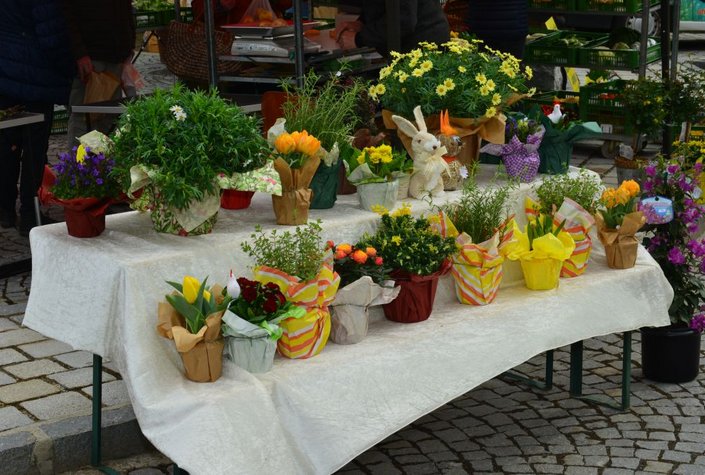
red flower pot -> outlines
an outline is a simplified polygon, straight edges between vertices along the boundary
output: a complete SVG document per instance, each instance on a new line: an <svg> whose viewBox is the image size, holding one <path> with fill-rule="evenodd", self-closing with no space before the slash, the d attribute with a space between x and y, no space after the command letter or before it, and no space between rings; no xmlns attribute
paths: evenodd
<svg viewBox="0 0 705 475"><path fill-rule="evenodd" d="M255 192L250 191L228 190L224 190L221 196L221 207L225 209L229 209L233 210L238 209L244 209L249 207L253 196Z"/></svg>
<svg viewBox="0 0 705 475"><path fill-rule="evenodd" d="M450 270L452 263L445 260L438 271L428 276L421 276L401 271L392 271L391 276L395 281L395 286L402 287L396 299L383 306L385 317L389 320L401 323L414 323L427 320L431 314L439 278Z"/></svg>
<svg viewBox="0 0 705 475"><path fill-rule="evenodd" d="M68 234L75 237L84 238L96 237L104 231L105 227L105 212L96 213L94 210L78 210L65 207L64 210L65 218Z"/></svg>

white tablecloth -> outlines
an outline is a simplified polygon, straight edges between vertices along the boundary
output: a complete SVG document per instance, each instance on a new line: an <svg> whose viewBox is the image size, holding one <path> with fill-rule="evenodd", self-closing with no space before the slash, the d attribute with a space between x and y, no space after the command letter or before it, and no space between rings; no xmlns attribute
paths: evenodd
<svg viewBox="0 0 705 475"><path fill-rule="evenodd" d="M604 251L597 241L587 274L574 279L562 279L558 290L537 292L524 289L517 263L506 263L505 281L494 304L483 307L462 306L456 302L449 276L441 281L432 316L427 322L407 325L385 321L376 310L368 338L357 345L343 346L330 343L321 354L308 360L287 360L277 356L272 372L254 376L227 361L219 381L209 384L188 382L183 376L180 359L171 342L156 335L156 305L170 289L164 280L179 280L185 273L223 283L231 268L239 275L248 275L248 261L239 248L258 222L267 230L276 226L269 196L257 194L250 209L242 211L221 210L218 223L211 235L185 238L154 233L148 216L131 213L108 216L106 230L99 238L79 239L67 236L63 223L35 228L30 235L33 259L32 288L23 324L51 337L115 361L125 380L142 432L158 449L192 474L275 473L328 473L336 470L360 453L416 419L495 376L544 351L598 335L669 324L667 310L673 294L657 263L640 247L637 264L632 270L609 270L604 263ZM325 239L354 241L363 231L372 231L378 220L377 215L358 209L356 195L340 197L334 209L312 211L310 219L323 218ZM515 195L519 210L528 187L523 186ZM429 205L412 199L415 211L426 209ZM437 204L459 196L458 191L436 200Z"/></svg>

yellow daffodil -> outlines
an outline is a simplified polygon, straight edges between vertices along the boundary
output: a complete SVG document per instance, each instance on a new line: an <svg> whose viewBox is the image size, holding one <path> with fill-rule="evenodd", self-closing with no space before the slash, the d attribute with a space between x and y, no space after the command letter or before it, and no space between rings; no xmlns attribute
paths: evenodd
<svg viewBox="0 0 705 475"><path fill-rule="evenodd" d="M182 293L185 299L189 304L193 304L196 300L198 296L198 291L200 287L201 283L195 277L191 276L184 276L182 284Z"/></svg>
<svg viewBox="0 0 705 475"><path fill-rule="evenodd" d="M496 106L497 105L498 105L502 102L502 98L501 94L497 93L495 93L492 97L492 104Z"/></svg>
<svg viewBox="0 0 705 475"><path fill-rule="evenodd" d="M448 89L445 85L441 84L437 86L435 90L437 95L442 97L445 96L448 90Z"/></svg>

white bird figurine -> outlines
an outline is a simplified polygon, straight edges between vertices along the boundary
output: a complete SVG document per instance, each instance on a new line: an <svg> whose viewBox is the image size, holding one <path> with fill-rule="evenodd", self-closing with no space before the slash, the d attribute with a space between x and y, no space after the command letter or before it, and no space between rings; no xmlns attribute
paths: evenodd
<svg viewBox="0 0 705 475"><path fill-rule="evenodd" d="M553 111L547 116L550 121L554 124L558 124L560 121L564 116L565 115L561 112L561 108L560 103L555 103L554 106Z"/></svg>
<svg viewBox="0 0 705 475"><path fill-rule="evenodd" d="M227 286L227 292L229 296L233 299L237 299L239 297L241 290L236 278L233 273L231 269L229 280Z"/></svg>

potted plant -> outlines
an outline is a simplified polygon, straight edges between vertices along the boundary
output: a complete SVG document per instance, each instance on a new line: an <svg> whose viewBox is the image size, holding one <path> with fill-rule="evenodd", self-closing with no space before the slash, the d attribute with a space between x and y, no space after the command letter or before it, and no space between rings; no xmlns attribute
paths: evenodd
<svg viewBox="0 0 705 475"><path fill-rule="evenodd" d="M635 265L639 243L634 234L645 224L646 220L643 213L636 208L640 189L638 182L631 180L626 180L617 188L607 188L603 193L600 200L601 207L596 216L596 220L599 238L605 248L608 267L616 269L628 269Z"/></svg>
<svg viewBox="0 0 705 475"><path fill-rule="evenodd" d="M394 281L389 279L389 269L373 247L354 246L348 243L342 243L332 247L334 251L334 270L340 275L341 283L334 302L331 305L331 339L337 344L354 344L362 340L367 334L369 320L368 307L389 303L397 297L400 288L394 286Z"/></svg>
<svg viewBox="0 0 705 475"><path fill-rule="evenodd" d="M534 120L519 114L508 115L505 127L505 144L501 145L495 144L487 144L480 151L501 157L509 177L516 178L525 183L532 182L538 172L540 161L538 150L540 146L545 130L544 126Z"/></svg>
<svg viewBox="0 0 705 475"><path fill-rule="evenodd" d="M242 173L261 168L269 156L267 144L261 136L257 119L246 115L236 106L225 102L214 89L209 92L190 91L179 83L169 90L157 90L154 94L129 102L114 135L115 174L131 195L142 188L142 195L134 206L142 210L149 210L156 230L181 235L201 234L210 232L217 218L217 212L220 205L220 192L217 180L218 173L229 175L235 172Z"/></svg>
<svg viewBox="0 0 705 475"><path fill-rule="evenodd" d="M472 305L485 305L491 303L495 298L502 280L504 258L500 251L506 234L512 230L512 225L507 218L508 204L513 188L511 184L480 188L473 182L466 184L460 200L442 207L440 219L447 221L442 227L450 237L455 237L458 250L453 256L453 265L451 272L454 279L456 295L460 303Z"/></svg>
<svg viewBox="0 0 705 475"><path fill-rule="evenodd" d="M362 236L360 246L374 247L392 270L390 275L395 281L395 285L401 288L399 295L394 301L383 306L385 316L390 320L403 323L413 323L427 320L431 313L439 278L450 270L451 263L449 257L456 252L455 240L450 237L443 237L432 228L428 219L411 217L411 207L406 205L392 214L382 209L381 223L375 234Z"/></svg>
<svg viewBox="0 0 705 475"><path fill-rule="evenodd" d="M344 161L348 180L356 186L361 208L371 211L373 205L381 205L389 209L393 208L398 196L399 177L408 173L413 166L406 153L393 150L390 145L383 144L375 147L367 147L355 155Z"/></svg>
<svg viewBox="0 0 705 475"><path fill-rule="evenodd" d="M236 278L232 274L226 288L228 296L232 299L222 319L223 323L222 329L228 356L235 364L251 373L263 373L272 369L277 342L282 335L282 331L278 324L288 318L302 318L306 312L302 307L297 306L286 300L278 285L274 283L264 284L241 277Z"/></svg>
<svg viewBox="0 0 705 475"><path fill-rule="evenodd" d="M378 83L371 86L368 91L371 97L379 101L384 109L383 116L386 128L392 129L397 128L391 117L393 113L410 120L414 118L414 108L419 104L426 118L428 131L436 135L440 128L439 113L448 109L450 122L463 142L458 158L466 166L478 158L481 138L493 143L503 143L504 131L504 116L500 113L527 92L525 81L531 78L532 72L528 66L521 68L519 60L510 54L489 49L479 40L458 38L440 45L423 42L416 48L407 53L390 52L392 59L390 65L380 70ZM403 133L398 134L411 154L411 138Z"/></svg>
<svg viewBox="0 0 705 475"><path fill-rule="evenodd" d="M561 277L575 277L583 274L587 268L592 248L592 241L590 233L595 224L594 215L597 210L602 184L598 176L585 170L581 170L578 174L563 174L546 177L534 190L538 198L538 204L527 197L526 214L536 216L541 213L553 216L555 225L565 221L564 230L570 234L575 243L575 248L570 257L564 261L561 271Z"/></svg>
<svg viewBox="0 0 705 475"><path fill-rule="evenodd" d="M333 302L340 283L340 276L334 271L332 261L333 256L329 245L322 242L320 222L312 222L304 227L296 227L293 233L289 231L281 233L275 230L268 234L264 233L260 226L256 226L250 242L242 242L242 250L254 260L253 276L255 280L265 285L272 283L277 285L288 301L307 310L301 318L294 316L281 321L282 336L278 342L278 351L284 356L290 358L308 358L321 352L327 343L331 327L329 305Z"/></svg>
<svg viewBox="0 0 705 475"><path fill-rule="evenodd" d="M158 306L158 320L157 331L162 336L173 340L182 360L187 379L197 382L214 382L220 377L222 369L222 355L224 344L221 332L221 319L229 301L220 286L207 287L207 278L200 282L193 276L184 276L182 283L168 282L176 291L166 297L167 302L160 302Z"/></svg>
<svg viewBox="0 0 705 475"><path fill-rule="evenodd" d="M340 151L343 143L349 143L358 122L356 113L360 99L366 88L366 84L361 80L352 80L343 85L336 76L320 85L321 77L314 72L310 72L304 77L303 84L299 87L292 86L288 81L281 84L288 99L281 106L288 130L306 130L320 140L324 153L310 185L313 192L310 209L327 209L332 207L336 201L340 163Z"/></svg>
<svg viewBox="0 0 705 475"><path fill-rule="evenodd" d="M229 176L223 173L218 173L218 184L222 191L220 207L224 209L233 210L245 209L248 208L255 193L258 192L279 196L282 194L282 189L279 175L273 166L272 162L268 161L262 168L242 173L234 172Z"/></svg>
<svg viewBox="0 0 705 475"><path fill-rule="evenodd" d="M550 215L539 215L534 218L530 218L524 233L515 226L514 232L514 242L508 245L507 257L512 260L520 260L526 287L532 290L550 290L558 287L560 274L564 261L570 257L575 247L574 239L563 230L564 222L556 226L553 219Z"/></svg>
<svg viewBox="0 0 705 475"><path fill-rule="evenodd" d="M110 140L100 132L94 131L79 138L80 144L69 153L63 153L59 155L57 164L51 167L46 166L39 195L41 201L47 203L55 203L63 207L68 234L75 237L84 238L99 236L105 230L105 212L107 208L120 193L119 185L111 173L115 162L109 157Z"/></svg>
<svg viewBox="0 0 705 475"><path fill-rule="evenodd" d="M642 368L646 378L661 382L680 383L693 380L699 372L700 360L700 343L703 326L703 303L705 299L705 286L702 279L705 269L705 240L694 237L698 222L705 213L705 208L696 198L696 190L702 170L701 162L690 166L681 156L669 159L661 158L645 167L644 196L669 199L672 206L671 221L660 219L653 206L641 204L640 208L649 223L661 223L647 226L647 235L642 242L653 258L658 262L674 292L674 298L669 309L671 325L666 327L642 329Z"/></svg>
<svg viewBox="0 0 705 475"><path fill-rule="evenodd" d="M546 105L540 108L536 106L529 111L529 117L537 121L544 127L545 131L538 150L540 161L538 172L546 174L564 174L568 172L574 143L602 133L600 126L595 122L585 122L578 120L573 109L565 108L565 104L556 101L552 107Z"/></svg>
<svg viewBox="0 0 705 475"><path fill-rule="evenodd" d="M682 123L682 134L684 142L689 142L693 124L699 123L705 116L705 109L703 105L705 101L705 72L686 63L679 68L676 78L666 84L667 115L666 121L680 127Z"/></svg>
<svg viewBox="0 0 705 475"><path fill-rule="evenodd" d="M277 157L274 162L274 167L278 174L281 181L282 191L281 196L272 195L273 208L276 216L277 224L290 225L305 224L308 220L308 213L313 193L309 187L312 179L320 163L322 152L319 140L305 130L288 133L284 128L284 120L280 119L268 132L268 140L273 146Z"/></svg>

